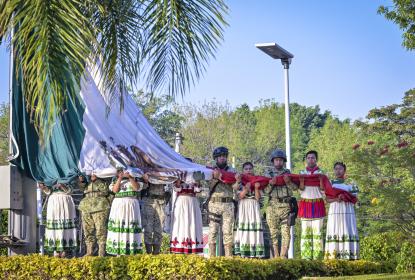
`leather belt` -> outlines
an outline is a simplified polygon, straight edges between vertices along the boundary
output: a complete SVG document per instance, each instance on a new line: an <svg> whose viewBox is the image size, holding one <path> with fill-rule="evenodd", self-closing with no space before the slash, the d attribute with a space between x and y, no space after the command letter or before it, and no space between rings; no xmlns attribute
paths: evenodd
<svg viewBox="0 0 415 280"><path fill-rule="evenodd" d="M289 203L291 199L291 197L277 198L273 197L272 196L271 201L278 201L280 203Z"/></svg>
<svg viewBox="0 0 415 280"><path fill-rule="evenodd" d="M153 199L157 199L164 200L165 198L165 196L163 195L150 194L149 193L148 198Z"/></svg>
<svg viewBox="0 0 415 280"><path fill-rule="evenodd" d="M233 202L233 198L227 197L224 198L220 197L213 197L215 198L211 198L210 201L211 202L227 203L229 203Z"/></svg>

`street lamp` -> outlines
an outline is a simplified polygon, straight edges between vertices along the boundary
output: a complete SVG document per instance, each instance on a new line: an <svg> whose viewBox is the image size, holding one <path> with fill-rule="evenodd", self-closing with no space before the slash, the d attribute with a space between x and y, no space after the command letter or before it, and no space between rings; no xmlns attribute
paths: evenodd
<svg viewBox="0 0 415 280"><path fill-rule="evenodd" d="M274 59L279 59L284 67L285 85L285 123L286 145L286 152L287 160L286 167L291 170L291 156L290 133L290 124L289 101L289 75L288 70L294 55L289 52L275 43L261 43L259 44L255 44L256 47L270 56ZM291 226L291 231L290 246L288 254L288 258L293 258L294 252L294 228L295 227Z"/></svg>
<svg viewBox="0 0 415 280"><path fill-rule="evenodd" d="M290 125L289 102L289 80L288 71L291 61L294 56L289 52L284 49L275 43L262 43L260 44L256 44L255 46L270 56L274 59L280 59L284 67L285 79L285 126L286 142L287 168L291 170L291 157L290 134Z"/></svg>

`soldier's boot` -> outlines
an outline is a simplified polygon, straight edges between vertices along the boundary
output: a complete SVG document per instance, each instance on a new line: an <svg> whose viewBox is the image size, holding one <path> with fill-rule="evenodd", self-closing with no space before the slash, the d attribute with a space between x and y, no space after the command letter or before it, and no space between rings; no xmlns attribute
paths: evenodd
<svg viewBox="0 0 415 280"><path fill-rule="evenodd" d="M87 243L86 246L86 254L83 256L92 256L93 254L93 245L95 245L91 243Z"/></svg>
<svg viewBox="0 0 415 280"><path fill-rule="evenodd" d="M147 255L148 254L152 254L153 252L152 245L147 243L145 245Z"/></svg>
<svg viewBox="0 0 415 280"><path fill-rule="evenodd" d="M211 257L215 257L216 255L216 243L209 243L209 256Z"/></svg>
<svg viewBox="0 0 415 280"><path fill-rule="evenodd" d="M230 244L224 244L225 256L229 257L233 256L233 245L232 243Z"/></svg>
<svg viewBox="0 0 415 280"><path fill-rule="evenodd" d="M98 244L98 256L103 257L106 255L105 246L105 244Z"/></svg>
<svg viewBox="0 0 415 280"><path fill-rule="evenodd" d="M279 248L278 244L273 244L274 258L279 258Z"/></svg>
<svg viewBox="0 0 415 280"><path fill-rule="evenodd" d="M161 245L159 244L153 244L153 255L156 255L160 253L160 251Z"/></svg>
<svg viewBox="0 0 415 280"><path fill-rule="evenodd" d="M286 259L287 258L288 248L287 246L282 246L281 251L281 257L282 259Z"/></svg>

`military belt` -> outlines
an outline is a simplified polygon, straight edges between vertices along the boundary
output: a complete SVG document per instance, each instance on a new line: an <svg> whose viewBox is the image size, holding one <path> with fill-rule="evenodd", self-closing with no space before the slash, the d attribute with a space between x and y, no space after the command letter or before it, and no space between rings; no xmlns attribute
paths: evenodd
<svg viewBox="0 0 415 280"><path fill-rule="evenodd" d="M147 197L151 199L158 199L163 200L165 199L165 195L159 195L153 194L149 194Z"/></svg>
<svg viewBox="0 0 415 280"><path fill-rule="evenodd" d="M107 193L105 192L88 192L90 193L85 193L85 197L89 197L87 198L94 197L106 197L107 195Z"/></svg>
<svg viewBox="0 0 415 280"><path fill-rule="evenodd" d="M210 202L216 202L225 203L229 203L233 202L233 198L229 197L224 198L222 197L214 197L210 199Z"/></svg>
<svg viewBox="0 0 415 280"><path fill-rule="evenodd" d="M291 197L287 197L281 198L272 197L271 200L272 201L278 201L280 203L289 203L291 199Z"/></svg>

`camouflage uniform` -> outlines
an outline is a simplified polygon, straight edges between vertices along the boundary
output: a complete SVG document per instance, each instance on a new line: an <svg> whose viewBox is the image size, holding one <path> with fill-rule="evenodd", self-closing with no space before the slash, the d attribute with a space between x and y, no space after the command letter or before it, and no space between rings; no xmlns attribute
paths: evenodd
<svg viewBox="0 0 415 280"><path fill-rule="evenodd" d="M85 186L87 184L80 184L80 189L84 191L85 197L80 201L79 208L82 214L82 223L87 251L87 255L92 255L95 242L97 241L99 249L99 255L105 255L105 246L107 234L107 225L109 213L111 206L110 200L108 199L109 193L108 183L99 178L92 182L91 182Z"/></svg>
<svg viewBox="0 0 415 280"><path fill-rule="evenodd" d="M144 240L146 247L147 253L152 253L157 254L160 252L160 248L162 241L162 235L165 217L165 211L164 211L166 203L165 198L166 196L164 188L164 185L148 184L147 187L146 193L143 197L142 222L144 229Z"/></svg>
<svg viewBox="0 0 415 280"><path fill-rule="evenodd" d="M209 238L210 250L209 254L214 257L215 253L212 249L215 248L219 228L222 221L223 242L225 249L225 255L232 255L232 253L226 251L232 250L233 246L234 208L235 207L233 202L234 198L234 193L232 185L226 184L220 182L215 188L214 192L212 194L208 205L209 215ZM209 189L211 190L217 180L213 178L209 185ZM235 172L235 170L229 167L225 171L231 172Z"/></svg>
<svg viewBox="0 0 415 280"><path fill-rule="evenodd" d="M271 240L274 250L274 255L279 257L278 242L279 237L281 234L281 256L286 258L286 254L289 247L290 239L290 227L288 224L288 217L291 210L290 208L289 201L293 195L293 191L299 187L292 183L289 185L274 187L276 186L268 185L264 190L265 195L270 197L266 211L266 220L270 230ZM283 168L279 170L274 168L265 175L268 177L280 176L286 174L290 174L290 170Z"/></svg>

